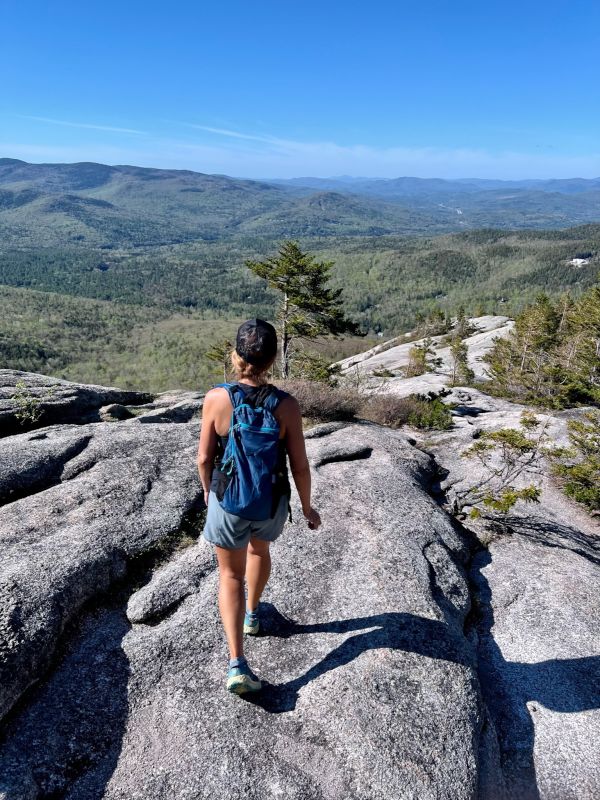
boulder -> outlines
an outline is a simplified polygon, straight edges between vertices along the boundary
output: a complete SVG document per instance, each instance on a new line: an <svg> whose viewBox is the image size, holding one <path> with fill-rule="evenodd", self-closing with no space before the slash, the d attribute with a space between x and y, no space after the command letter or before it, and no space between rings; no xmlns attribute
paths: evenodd
<svg viewBox="0 0 600 800"><path fill-rule="evenodd" d="M198 419L203 405L204 393L187 391L179 392L165 392L156 396L153 402L135 410L136 414L136 422L144 423L163 422L173 422L180 423Z"/></svg>
<svg viewBox="0 0 600 800"><path fill-rule="evenodd" d="M98 411L98 416L100 421L107 421L107 422L115 420L119 421L133 418L134 415L127 407L117 403L113 403L106 406L102 406Z"/></svg>
<svg viewBox="0 0 600 800"><path fill-rule="evenodd" d="M0 437L58 423L79 423L99 420L99 408L114 403L125 405L152 401L153 395L143 392L121 390L117 388L77 383L34 373L8 369L0 369ZM24 410L26 416L20 416Z"/></svg>
<svg viewBox="0 0 600 800"><path fill-rule="evenodd" d="M57 426L0 439L0 491L7 503L0 508L0 600L0 717L6 713L31 684L39 679L52 662L59 641L67 625L76 618L83 604L105 591L124 576L131 561L177 532L186 516L202 501L195 459L199 426L179 426L167 424L139 427L100 423L78 426Z"/></svg>
<svg viewBox="0 0 600 800"><path fill-rule="evenodd" d="M196 391L176 390L178 391L170 390L156 394L152 404L155 408L169 408L182 403L194 403L201 404L205 393Z"/></svg>

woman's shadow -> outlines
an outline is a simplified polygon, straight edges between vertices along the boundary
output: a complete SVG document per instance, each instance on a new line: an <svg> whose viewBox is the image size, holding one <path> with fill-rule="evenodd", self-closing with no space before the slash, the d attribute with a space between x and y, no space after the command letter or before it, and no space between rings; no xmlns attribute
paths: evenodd
<svg viewBox="0 0 600 800"><path fill-rule="evenodd" d="M527 704L533 701L555 712L570 713L600 708L600 657L549 660L533 664L505 661L491 634L493 615L490 604L491 592L484 579L480 592L488 591L489 595L480 599L488 604L491 616L486 619L487 634L485 662L478 667L484 696L500 739L501 760L511 798L518 800L534 800L539 798L533 758L534 728ZM287 638L315 633L355 633L298 677L278 685L266 684L261 694L243 696L269 713L282 713L295 710L300 690L317 678L350 662L363 652L381 648L390 648L451 662L478 669L477 661L462 632L446 623L402 612L392 612L329 622L304 625L285 618L271 603L263 603L261 609L264 635ZM510 695L501 691L500 687L510 687Z"/></svg>
<svg viewBox="0 0 600 800"><path fill-rule="evenodd" d="M386 613L324 623L300 624L286 618L270 603L261 603L261 635L284 638L316 633L335 633L340 634L356 632L300 676L285 683L276 685L266 683L262 692L256 695L243 695L243 697L272 713L281 713L294 710L301 689L315 679L330 671L347 664L366 651L382 648L390 648L413 652L432 658L442 659L475 667L474 661L470 659L462 637L457 635L450 626L442 622L406 613Z"/></svg>

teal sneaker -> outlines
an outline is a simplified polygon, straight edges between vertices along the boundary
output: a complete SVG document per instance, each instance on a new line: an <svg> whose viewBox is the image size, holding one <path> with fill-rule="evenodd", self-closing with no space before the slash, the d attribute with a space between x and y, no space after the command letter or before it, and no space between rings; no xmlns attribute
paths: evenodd
<svg viewBox="0 0 600 800"><path fill-rule="evenodd" d="M244 620L243 633L250 635L256 635L259 633L260 625L258 612L258 608L253 612L246 611Z"/></svg>
<svg viewBox="0 0 600 800"><path fill-rule="evenodd" d="M227 690L232 693L239 695L249 692L256 692L262 689L262 683L250 669L244 657L235 660L237 664L230 667L227 676Z"/></svg>

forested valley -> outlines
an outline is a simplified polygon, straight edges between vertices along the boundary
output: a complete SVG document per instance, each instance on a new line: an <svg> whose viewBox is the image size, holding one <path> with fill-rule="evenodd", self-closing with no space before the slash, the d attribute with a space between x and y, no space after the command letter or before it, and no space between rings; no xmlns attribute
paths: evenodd
<svg viewBox="0 0 600 800"><path fill-rule="evenodd" d="M65 378L160 391L167 388L205 388L219 376L205 354L216 343L231 337L241 319L255 315L271 318L276 297L245 265L246 261L274 254L283 239L296 239L304 250L332 263L332 287L342 289L344 313L358 324L363 336L321 341L317 347L332 359L363 350L380 340L413 328L418 318L434 312L452 316L461 306L468 315L493 314L515 316L543 290L552 299L568 291L575 297L593 284L600 268L600 224L565 226L581 217L551 215L557 192L537 191L533 202L530 186L515 192L510 208L498 199L498 187L455 194L440 205L440 187L418 186L413 195L387 198L335 191L315 192L314 187L289 187L194 173L85 165L34 165L0 159L0 360L1 366L42 372ZM574 201L594 211L596 188L560 196L567 210ZM448 207L459 201L478 212L448 215ZM481 222L495 222L497 227L474 227Z"/></svg>

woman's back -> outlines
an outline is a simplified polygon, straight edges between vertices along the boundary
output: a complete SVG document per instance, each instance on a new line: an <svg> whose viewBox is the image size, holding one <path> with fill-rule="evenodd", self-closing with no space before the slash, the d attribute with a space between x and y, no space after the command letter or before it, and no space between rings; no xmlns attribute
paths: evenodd
<svg viewBox="0 0 600 800"><path fill-rule="evenodd" d="M231 353L232 367L238 380L231 396L225 387L216 387L207 393L203 407L198 457L198 467L207 506L204 537L215 545L219 570L219 605L230 653L227 689L236 693L260 690L261 682L250 670L243 654L243 633L255 634L259 631L258 604L270 572L269 544L281 535L287 515L290 489L287 477L286 452L304 516L312 530L320 526L319 513L311 505L310 471L304 443L300 408L294 397L266 383L266 377L276 357L277 337L273 325L257 319L247 321L238 330L235 350ZM233 414L232 399L241 415L239 440L227 442ZM226 447L228 467L219 470ZM221 485L213 484L213 477L221 473ZM271 392L279 393L278 404L273 401ZM262 416L269 424L253 423ZM247 584L247 600L244 595L244 580ZM257 447L264 436L264 448ZM277 421L279 430L273 424L273 415ZM243 408L246 403L256 409ZM277 449L280 458L273 458Z"/></svg>
<svg viewBox="0 0 600 800"><path fill-rule="evenodd" d="M281 397L280 403L290 395L271 384L265 384L257 386L236 382L236 386L240 387L245 395L245 401L254 406L260 405L268 394L276 391ZM276 469L277 475L283 475L287 478L287 471L285 431L280 431L278 459ZM225 435L219 432L219 426L215 425L216 431L218 436L215 457L215 469L219 470L220 464L228 443L229 435L229 426ZM228 396L229 406L229 425L231 421L231 401Z"/></svg>
<svg viewBox="0 0 600 800"><path fill-rule="evenodd" d="M293 473L304 464L306 458L300 409L296 399L291 395L286 393L273 413L280 425L280 437L285 443L285 448L290 460L290 467ZM203 410L203 425L210 425L219 441L215 443L216 448L220 448L221 444L226 443L231 421L232 405L227 390L222 387L216 387L208 392L205 398ZM250 384L238 380L237 384L247 395L251 399L271 384Z"/></svg>

